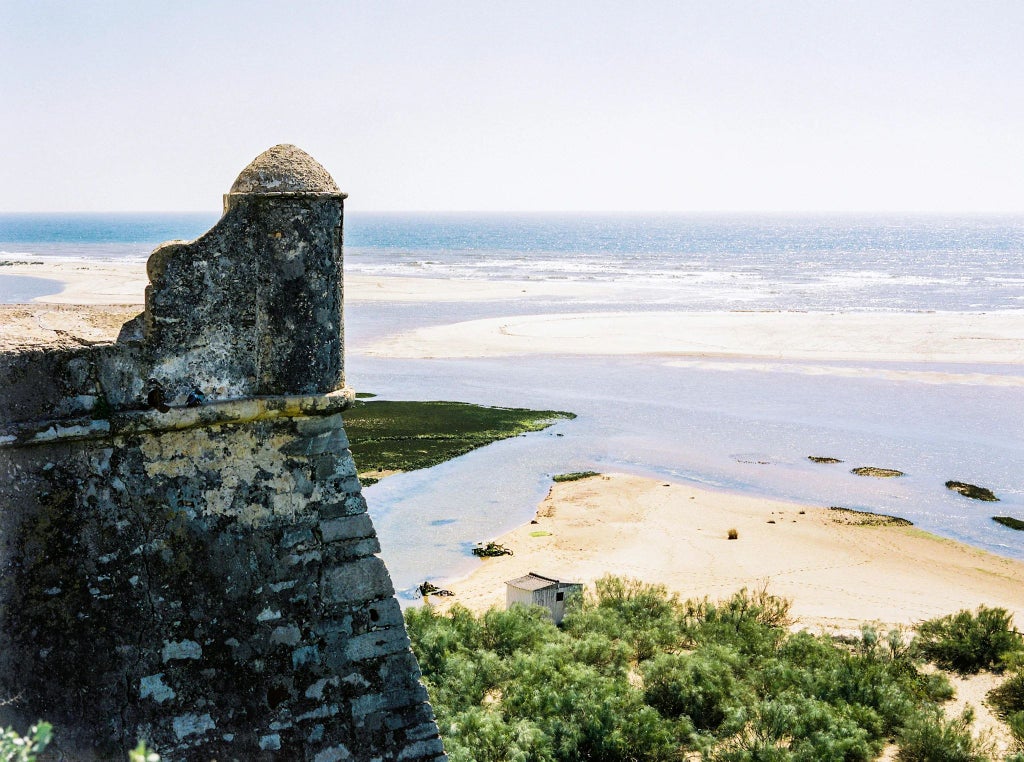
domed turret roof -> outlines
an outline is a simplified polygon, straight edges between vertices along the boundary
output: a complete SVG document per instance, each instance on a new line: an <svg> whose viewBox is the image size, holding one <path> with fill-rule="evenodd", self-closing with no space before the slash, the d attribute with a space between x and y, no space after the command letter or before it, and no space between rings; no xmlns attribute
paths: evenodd
<svg viewBox="0 0 1024 762"><path fill-rule="evenodd" d="M304 151L291 144L279 144L263 152L242 170L230 190L229 194L262 194L287 192L300 193L340 193L339 188L324 167Z"/></svg>

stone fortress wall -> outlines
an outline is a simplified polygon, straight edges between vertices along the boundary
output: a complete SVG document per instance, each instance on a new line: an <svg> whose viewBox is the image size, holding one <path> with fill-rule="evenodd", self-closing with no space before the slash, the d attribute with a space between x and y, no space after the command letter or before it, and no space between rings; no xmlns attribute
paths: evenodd
<svg viewBox="0 0 1024 762"><path fill-rule="evenodd" d="M149 257L145 313L125 323L116 339L87 341L59 329L0 351L0 701L0 726L48 719L58 730L53 752L64 760L120 759L142 737L166 760L443 760L442 746L360 488L341 418L354 396L344 382L342 299L342 194L321 165L294 146L275 146L245 168L225 199L225 216L197 241L164 243Z"/></svg>

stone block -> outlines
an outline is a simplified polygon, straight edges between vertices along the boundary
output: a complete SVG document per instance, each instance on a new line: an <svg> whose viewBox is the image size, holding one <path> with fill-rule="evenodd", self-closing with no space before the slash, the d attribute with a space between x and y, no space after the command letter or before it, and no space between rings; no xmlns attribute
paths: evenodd
<svg viewBox="0 0 1024 762"><path fill-rule="evenodd" d="M443 745L439 737L415 742L407 746L400 752L396 758L396 762L410 762L417 760L433 759L444 754Z"/></svg>
<svg viewBox="0 0 1024 762"><path fill-rule="evenodd" d="M353 758L348 749L343 745L339 744L320 751L314 755L313 762L344 762Z"/></svg>
<svg viewBox="0 0 1024 762"><path fill-rule="evenodd" d="M438 729L435 722L432 720L428 722L424 722L416 726L406 729L405 734L406 738L412 741L433 739L438 737Z"/></svg>
<svg viewBox="0 0 1024 762"><path fill-rule="evenodd" d="M349 494L336 500L326 501L319 507L319 513L322 519L328 519L343 516L349 516L361 514L367 512L367 505L361 494ZM356 490L360 489L359 481L354 480L353 485ZM342 494L352 490L338 490Z"/></svg>
<svg viewBox="0 0 1024 762"><path fill-rule="evenodd" d="M346 563L352 560L374 555L380 553L381 549L379 542L375 536L365 539L345 541L338 541L324 547L324 562L328 565Z"/></svg>
<svg viewBox="0 0 1024 762"><path fill-rule="evenodd" d="M380 558L369 556L341 565L325 569L323 573L323 597L327 603L358 603L394 595L394 591L386 568Z"/></svg>
<svg viewBox="0 0 1024 762"><path fill-rule="evenodd" d="M351 637L346 645L346 655L353 662L404 652L410 648L410 642L403 628L386 628Z"/></svg>
<svg viewBox="0 0 1024 762"><path fill-rule="evenodd" d="M289 549L300 544L312 542L314 539L312 531L309 527L296 527L285 531L280 544L282 548Z"/></svg>
<svg viewBox="0 0 1024 762"><path fill-rule="evenodd" d="M193 735L200 735L216 728L216 724L209 713L205 713L201 715L197 714L188 714L177 717L173 719L172 724L173 730L179 741Z"/></svg>
<svg viewBox="0 0 1024 762"><path fill-rule="evenodd" d="M164 645L161 653L161 657L164 662L187 659L196 660L201 658L202 654L202 648L200 644L191 640L185 640L176 642L164 641Z"/></svg>
<svg viewBox="0 0 1024 762"><path fill-rule="evenodd" d="M322 541L328 543L338 540L350 540L356 538L374 537L375 533L369 516L364 513L359 515L334 518L321 521L319 525Z"/></svg>
<svg viewBox="0 0 1024 762"><path fill-rule="evenodd" d="M305 417L295 419L295 427L297 432L304 437L314 437L323 434L330 434L336 431L340 431L344 432L344 427L343 416L339 413L330 415L313 417ZM346 437L346 447L348 446Z"/></svg>
<svg viewBox="0 0 1024 762"><path fill-rule="evenodd" d="M367 715L378 711L384 708L386 704L384 695L380 693L371 693L356 697L350 700L351 714L353 719L360 720Z"/></svg>
<svg viewBox="0 0 1024 762"><path fill-rule="evenodd" d="M314 457L327 453L339 455L349 449L349 441L347 435L341 425L340 421L334 420L338 428L328 428L317 433L313 433L301 436L281 448L281 452L286 455L301 457ZM333 415L330 419L311 419L317 421L319 427L323 426L323 422L341 418Z"/></svg>

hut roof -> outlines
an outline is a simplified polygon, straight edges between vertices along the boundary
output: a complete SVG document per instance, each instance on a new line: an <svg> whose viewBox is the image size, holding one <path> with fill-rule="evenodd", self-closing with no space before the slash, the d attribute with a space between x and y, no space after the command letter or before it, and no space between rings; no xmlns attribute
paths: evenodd
<svg viewBox="0 0 1024 762"><path fill-rule="evenodd" d="M522 577L507 581L506 584L522 590L529 590L533 591L542 589L553 586L576 584L574 583L564 583L556 579L530 572L530 573Z"/></svg>

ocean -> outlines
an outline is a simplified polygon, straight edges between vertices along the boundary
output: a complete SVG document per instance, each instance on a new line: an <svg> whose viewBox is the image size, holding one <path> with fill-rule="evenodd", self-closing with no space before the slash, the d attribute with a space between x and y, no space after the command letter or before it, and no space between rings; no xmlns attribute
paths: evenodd
<svg viewBox="0 0 1024 762"><path fill-rule="evenodd" d="M510 214L347 214L344 226L347 273L488 280L555 280L609 282L622 286L614 300L532 298L439 304L351 302L346 309L346 377L355 388L391 398L463 400L485 404L563 409L579 415L544 432L506 440L429 470L390 477L365 490L396 587L413 598L412 587L427 578L441 583L473 569L472 545L529 520L555 472L584 470L621 471L816 505L834 505L903 516L921 528L1007 556L1024 558L1024 535L991 522L991 515L1024 516L1024 367L1017 365L699 361L660 357L571 359L526 357L461 360L393 360L368 356L359 350L377 338L416 327L507 315L617 310L992 311L1024 309L1024 216L749 216ZM214 223L217 214L0 215L0 261L51 257L143 260L158 242L198 236ZM15 302L53 291L53 283L1 275L0 301ZM986 505L946 491L946 479L990 486L1003 502ZM905 471L901 479L878 480L851 475L850 468L867 464ZM809 462L809 455L837 457L845 463L830 468ZM947 374L951 383L930 383L922 371Z"/></svg>
<svg viewBox="0 0 1024 762"><path fill-rule="evenodd" d="M662 291L660 303L684 309L891 310L987 310L1024 309L1024 217L864 216L768 216L521 214L349 214L345 222L346 266L352 273L470 279L612 281L628 285L657 285ZM0 260L33 257L144 260L156 245L169 239L192 239L207 230L219 216L212 213L123 214L0 214Z"/></svg>

